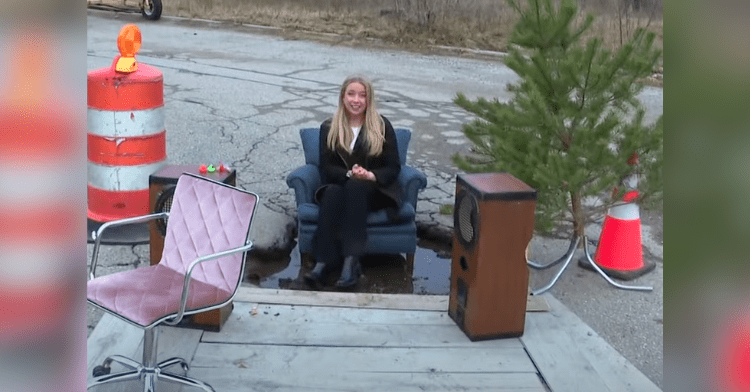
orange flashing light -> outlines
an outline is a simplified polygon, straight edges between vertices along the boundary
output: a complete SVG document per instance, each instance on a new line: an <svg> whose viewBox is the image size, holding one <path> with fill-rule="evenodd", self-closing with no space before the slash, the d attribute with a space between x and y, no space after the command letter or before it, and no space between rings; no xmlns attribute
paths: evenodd
<svg viewBox="0 0 750 392"><path fill-rule="evenodd" d="M115 66L115 72L131 73L137 70L137 65L135 57L141 46L141 33L139 28L133 24L128 24L121 29L117 39L117 45L121 55Z"/></svg>

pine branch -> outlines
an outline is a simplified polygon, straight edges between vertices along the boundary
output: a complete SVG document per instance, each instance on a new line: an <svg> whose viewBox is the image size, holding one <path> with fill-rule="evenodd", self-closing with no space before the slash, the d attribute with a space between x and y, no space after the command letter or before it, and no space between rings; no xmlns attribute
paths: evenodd
<svg viewBox="0 0 750 392"><path fill-rule="evenodd" d="M583 46L579 44L581 35L588 29L593 18L589 15L581 26L572 27L576 6L571 0L564 0L557 9L550 0L530 0L525 8L515 0L507 1L521 16L512 34L512 45L506 63L521 79L519 83L506 86L513 99L506 103L482 98L472 101L458 93L454 103L478 117L462 127L463 132L474 145L471 156L453 156L455 164L467 171L508 171L537 190L537 227L549 229L553 223L571 221L576 230L584 230L586 223L603 212L614 200L601 198L603 205L591 208L580 205L583 198L605 194L620 182L622 176L634 169L626 164L628 153L636 151L645 160L641 168L650 179L639 190L643 196L660 197L662 180L663 136L661 118L654 127L642 126L644 112L636 96L642 87L637 81L660 56L660 51L651 49L654 35L637 32L627 44L614 53L602 47L600 39L595 37ZM622 119L632 116L630 122Z"/></svg>
<svg viewBox="0 0 750 392"><path fill-rule="evenodd" d="M587 64L586 73L584 79L585 83L581 93L581 101L580 105L579 110L583 110L585 106L585 99L591 75L593 64L595 50L595 46L598 46L596 41L592 39L592 41L587 47L587 52L590 52L590 56L587 56Z"/></svg>

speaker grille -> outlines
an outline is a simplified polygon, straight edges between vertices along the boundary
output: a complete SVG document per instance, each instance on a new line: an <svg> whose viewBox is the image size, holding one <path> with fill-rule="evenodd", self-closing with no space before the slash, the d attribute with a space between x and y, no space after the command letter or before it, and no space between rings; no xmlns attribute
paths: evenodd
<svg viewBox="0 0 750 392"><path fill-rule="evenodd" d="M169 212L171 209L175 188L174 184L170 186L166 186L158 196L154 208L154 213ZM168 218L161 218L156 220L156 227L159 232L162 236L166 236L166 230Z"/></svg>
<svg viewBox="0 0 750 392"><path fill-rule="evenodd" d="M477 230L475 226L478 221L477 216L477 203L474 197L470 193L464 192L459 195L456 211L455 209L455 219L454 224L458 232L459 238L465 246L473 245L476 238Z"/></svg>

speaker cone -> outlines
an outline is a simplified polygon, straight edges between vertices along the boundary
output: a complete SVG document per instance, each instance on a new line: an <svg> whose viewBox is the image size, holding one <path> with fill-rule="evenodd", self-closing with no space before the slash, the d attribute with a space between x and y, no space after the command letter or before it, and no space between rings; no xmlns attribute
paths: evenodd
<svg viewBox="0 0 750 392"><path fill-rule="evenodd" d="M155 205L153 213L169 212L171 209L175 188L174 184L169 186L166 186L158 196ZM156 227L159 232L162 236L166 236L166 230L168 218L166 216L165 218L156 219Z"/></svg>
<svg viewBox="0 0 750 392"><path fill-rule="evenodd" d="M459 239L465 247L472 247L476 241L478 230L476 226L478 219L478 212L476 199L471 193L463 191L459 194L454 215L454 225L457 231Z"/></svg>

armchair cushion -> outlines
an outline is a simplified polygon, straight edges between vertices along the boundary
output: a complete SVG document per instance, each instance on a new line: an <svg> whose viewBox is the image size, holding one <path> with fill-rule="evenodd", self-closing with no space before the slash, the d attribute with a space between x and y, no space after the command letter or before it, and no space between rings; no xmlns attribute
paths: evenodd
<svg viewBox="0 0 750 392"><path fill-rule="evenodd" d="M402 128L395 128L401 170L397 179L402 189L402 205L394 220L389 219L385 210L368 213L367 226L368 240L367 249L369 253L414 253L417 241L415 220L418 192L426 187L427 180L424 174L412 167L406 166L406 158L412 131ZM298 239L300 252L310 252L312 245L312 238L316 229L319 216L319 207L314 201L314 193L321 184L321 177L319 167L320 157L319 128L306 128L300 130L306 164L290 173L287 179L288 186L294 189L298 211Z"/></svg>
<svg viewBox="0 0 750 392"><path fill-rule="evenodd" d="M369 213L366 220L367 226L388 225L405 222L409 222L415 220L415 211L412 205L407 203L403 203L396 216L397 220L392 220L388 218L387 213L385 209ZM303 203L298 208L298 217L300 222L305 222L313 224L317 224L319 216L319 205L312 203Z"/></svg>

